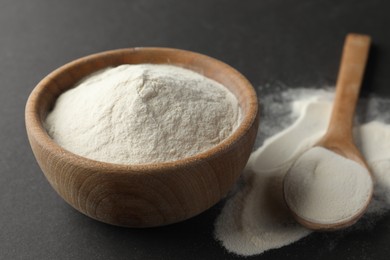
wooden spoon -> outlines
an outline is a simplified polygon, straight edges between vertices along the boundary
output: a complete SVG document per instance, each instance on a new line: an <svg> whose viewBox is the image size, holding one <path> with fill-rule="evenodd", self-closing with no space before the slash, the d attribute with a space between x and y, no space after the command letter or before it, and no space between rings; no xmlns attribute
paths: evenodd
<svg viewBox="0 0 390 260"><path fill-rule="evenodd" d="M346 38L343 51L342 59L336 86L336 90L334 103L330 121L326 134L323 137L316 145L327 149L355 162L368 169L367 163L362 155L354 144L352 131L354 114L358 98L371 41L370 37L366 35L354 34L349 34ZM296 212L292 212L296 220L304 226L313 230L334 230L347 227L355 223L364 213L372 197L372 188L371 194L367 202L356 214L349 218L340 222L329 224L317 223L313 221L309 221L298 216ZM367 171L370 175L372 177L369 171Z"/></svg>

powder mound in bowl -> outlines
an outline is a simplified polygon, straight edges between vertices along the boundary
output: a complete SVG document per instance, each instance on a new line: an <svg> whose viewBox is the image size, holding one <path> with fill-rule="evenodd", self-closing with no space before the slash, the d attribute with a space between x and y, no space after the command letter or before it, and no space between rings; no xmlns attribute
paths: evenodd
<svg viewBox="0 0 390 260"><path fill-rule="evenodd" d="M62 94L57 100L54 108L46 118L45 127L52 138L64 148L76 154L95 160L113 163L128 164L141 164L173 161L194 155L207 150L216 145L229 136L238 126L241 120L241 112L237 99L227 88L217 82L192 71L175 66L146 64L132 65L125 64L114 68L109 68L95 73L84 79L73 88Z"/></svg>
<svg viewBox="0 0 390 260"><path fill-rule="evenodd" d="M327 149L320 147L314 147L305 152L294 164L287 174L284 181L284 189L286 201L290 208L300 217L309 221L324 224L340 223L346 221L360 212L368 203L373 188L373 184L368 170L359 164L349 159L343 157Z"/></svg>

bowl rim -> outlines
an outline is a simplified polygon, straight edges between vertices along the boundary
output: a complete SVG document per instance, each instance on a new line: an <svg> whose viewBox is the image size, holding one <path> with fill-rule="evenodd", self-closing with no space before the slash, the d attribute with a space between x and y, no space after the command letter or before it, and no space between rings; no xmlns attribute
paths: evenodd
<svg viewBox="0 0 390 260"><path fill-rule="evenodd" d="M76 59L59 67L44 77L34 88L28 98L25 109L25 124L30 139L30 134L38 144L43 147L51 153L58 154L73 163L93 170L100 171L104 170L124 172L132 171L136 172L145 171L158 171L175 168L188 167L189 165L207 161L207 159L229 150L238 141L245 136L255 122L258 115L259 106L256 92L250 82L239 72L229 65L221 61L206 55L191 51L173 48L159 47L136 47L132 48L124 48L105 51L92 54ZM45 90L50 82L70 68L81 64L87 62L106 57L106 55L115 55L132 54L135 52L157 52L187 54L193 55L194 57L203 59L213 63L217 66L223 68L234 75L241 83L245 87L246 91L244 100L248 105L247 112L242 114L243 116L239 125L230 135L221 142L207 150L178 160L172 161L142 164L124 164L99 161L76 154L64 148L58 144L50 137L45 128L39 112L39 104L37 104L38 97L44 95ZM176 66L179 65L174 63L166 63ZM231 93L237 98L237 94Z"/></svg>

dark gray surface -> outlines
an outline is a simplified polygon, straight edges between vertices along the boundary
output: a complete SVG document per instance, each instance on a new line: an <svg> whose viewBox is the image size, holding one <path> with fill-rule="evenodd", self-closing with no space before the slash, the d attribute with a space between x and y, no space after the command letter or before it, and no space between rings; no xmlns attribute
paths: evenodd
<svg viewBox="0 0 390 260"><path fill-rule="evenodd" d="M345 34L351 31L372 34L376 46L371 55L364 92L390 97L389 81L390 77L390 38L388 26L390 22L390 4L384 0L360 1L265 0L227 1L208 0L196 1L167 0L107 1L28 1L0 0L0 211L0 259L223 259L234 259L234 255L227 253L212 237L214 220L221 208L221 203L199 216L187 221L166 227L149 229L129 229L114 227L94 221L77 212L65 203L48 184L36 163L28 144L24 127L24 106L29 94L38 81L51 71L69 61L88 54L110 49L139 46L165 46L197 51L225 61L246 75L254 86L282 84L293 86L317 86L333 84L336 77L341 49ZM390 214L366 230L325 234L315 234L293 245L256 256L260 259L390 259Z"/></svg>

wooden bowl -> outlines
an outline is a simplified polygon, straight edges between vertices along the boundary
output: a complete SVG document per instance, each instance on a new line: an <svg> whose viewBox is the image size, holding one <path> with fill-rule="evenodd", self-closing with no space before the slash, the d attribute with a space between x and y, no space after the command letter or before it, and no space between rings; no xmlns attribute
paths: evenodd
<svg viewBox="0 0 390 260"><path fill-rule="evenodd" d="M63 199L76 209L94 219L114 225L132 227L148 227L164 225L184 220L203 212L224 197L237 179L245 165L252 150L258 127L258 104L255 91L247 79L234 69L222 62L204 55L182 50L163 48L131 48L104 52L84 57L64 65L48 75L33 90L26 104L25 118L28 137L37 162L51 185ZM141 64L139 63L170 64L180 66L198 72L224 85L238 98L243 114L243 121L233 134L215 147L194 156L172 162L137 165L126 165L101 162L85 158L67 151L54 142L43 127L43 122L60 94L71 88L83 77L103 68L123 64Z"/></svg>

